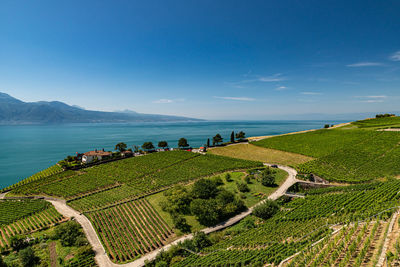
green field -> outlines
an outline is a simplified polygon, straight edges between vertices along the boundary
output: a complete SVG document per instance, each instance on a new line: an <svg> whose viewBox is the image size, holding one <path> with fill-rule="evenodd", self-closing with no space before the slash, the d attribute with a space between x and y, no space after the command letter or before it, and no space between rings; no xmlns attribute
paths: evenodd
<svg viewBox="0 0 400 267"><path fill-rule="evenodd" d="M305 173L313 173L326 179L332 181L350 183L357 183L373 180L379 178L396 176L400 174L400 132L373 131L369 129L348 128L326 129L310 132L298 134L281 136L266 139L252 143L258 146L286 151L306 155L317 159L296 166L299 171ZM387 123L387 119L398 120L397 118L385 118L373 120L368 120L369 124L383 126Z"/></svg>
<svg viewBox="0 0 400 267"><path fill-rule="evenodd" d="M257 146L250 144L236 144L222 147L218 147L214 148L208 150L208 153L216 155L225 156L242 159L249 160L260 161L265 163L278 164L289 166L296 166L303 163L308 162L314 158L303 155L274 149Z"/></svg>

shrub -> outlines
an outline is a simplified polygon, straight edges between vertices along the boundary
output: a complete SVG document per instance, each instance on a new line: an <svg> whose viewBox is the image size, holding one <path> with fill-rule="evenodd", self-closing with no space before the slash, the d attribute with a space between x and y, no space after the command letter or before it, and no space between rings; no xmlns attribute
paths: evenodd
<svg viewBox="0 0 400 267"><path fill-rule="evenodd" d="M31 247L27 247L19 252L18 255L19 258L22 264L22 266L28 267L33 266L38 262L38 258L36 257L32 248Z"/></svg>
<svg viewBox="0 0 400 267"><path fill-rule="evenodd" d="M69 221L69 222L62 224L56 228L54 234L53 239L60 239L61 244L64 246L71 246L75 245L79 237L83 236L82 232L80 230L80 226L77 222L73 221Z"/></svg>
<svg viewBox="0 0 400 267"><path fill-rule="evenodd" d="M240 182L235 183L237 184L237 187L239 191L243 193L245 192L249 192L250 190L246 183Z"/></svg>
<svg viewBox="0 0 400 267"><path fill-rule="evenodd" d="M172 217L173 223L174 223L174 227L179 230L183 233L189 233L191 231L191 227L187 222L187 220L183 217L176 214L175 213Z"/></svg>
<svg viewBox="0 0 400 267"><path fill-rule="evenodd" d="M272 174L264 174L266 175L262 175L261 180L262 185L267 186L269 187L274 186L276 185L275 180L275 176Z"/></svg>
<svg viewBox="0 0 400 267"><path fill-rule="evenodd" d="M227 182L231 182L232 181L231 174L230 173L226 173L225 175L225 179Z"/></svg>
<svg viewBox="0 0 400 267"><path fill-rule="evenodd" d="M257 217L264 219L268 219L272 217L279 209L279 208L278 204L274 201L270 200L266 200L265 202L255 207L253 211L253 214Z"/></svg>
<svg viewBox="0 0 400 267"><path fill-rule="evenodd" d="M196 232L193 237L192 242L193 245L197 252L204 248L209 246L212 244L210 240L204 232Z"/></svg>

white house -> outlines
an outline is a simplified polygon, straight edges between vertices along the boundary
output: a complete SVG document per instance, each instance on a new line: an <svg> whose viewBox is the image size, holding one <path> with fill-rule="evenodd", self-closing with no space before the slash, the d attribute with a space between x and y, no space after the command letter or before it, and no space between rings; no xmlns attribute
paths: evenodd
<svg viewBox="0 0 400 267"><path fill-rule="evenodd" d="M104 157L111 156L111 153L109 152L104 151L104 149L102 150L96 150L87 152L83 154L82 158L82 162L85 163L89 163L93 161L96 157L98 160L102 160Z"/></svg>

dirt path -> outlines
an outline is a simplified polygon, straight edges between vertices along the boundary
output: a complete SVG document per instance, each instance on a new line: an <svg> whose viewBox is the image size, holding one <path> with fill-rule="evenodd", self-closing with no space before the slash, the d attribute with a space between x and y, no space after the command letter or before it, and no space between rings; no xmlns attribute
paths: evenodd
<svg viewBox="0 0 400 267"><path fill-rule="evenodd" d="M50 260L50 267L57 267L57 258L56 245L56 241L55 243L54 241L49 244Z"/></svg>
<svg viewBox="0 0 400 267"><path fill-rule="evenodd" d="M140 267L145 265L145 261L150 261L155 259L156 255L163 250L165 251L169 249L174 245L187 239L191 239L193 236L192 234L186 235L178 239L171 243L153 251L132 262L125 264L116 264L111 261L107 255L103 246L98 237L96 232L88 218L68 206L64 200L51 200L45 199L53 204L58 212L67 217L74 217L76 220L82 227L88 240L92 246L96 254L95 259L100 267ZM288 176L284 183L272 194L267 198L274 200L285 194L289 187L296 183L298 181L296 178L297 173L295 169L285 166L278 165L279 168L288 172ZM245 211L213 227L206 228L200 231L208 234L225 228L235 224L252 213L254 207L264 202L264 200ZM267 166L271 164L263 164Z"/></svg>

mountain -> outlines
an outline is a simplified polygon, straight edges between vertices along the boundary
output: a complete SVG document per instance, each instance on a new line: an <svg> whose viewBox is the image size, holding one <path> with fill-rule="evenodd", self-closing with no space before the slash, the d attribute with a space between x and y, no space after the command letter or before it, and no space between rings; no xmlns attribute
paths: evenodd
<svg viewBox="0 0 400 267"><path fill-rule="evenodd" d="M161 115L155 114L145 114L133 112L106 112L86 110L77 106L71 106L59 101L55 101L49 102L45 101L33 102L24 102L4 93L0 93L0 124L31 124L54 123L102 123L106 122L110 123L117 122L123 123L130 122L167 122L190 121L201 121L198 119L176 116Z"/></svg>

